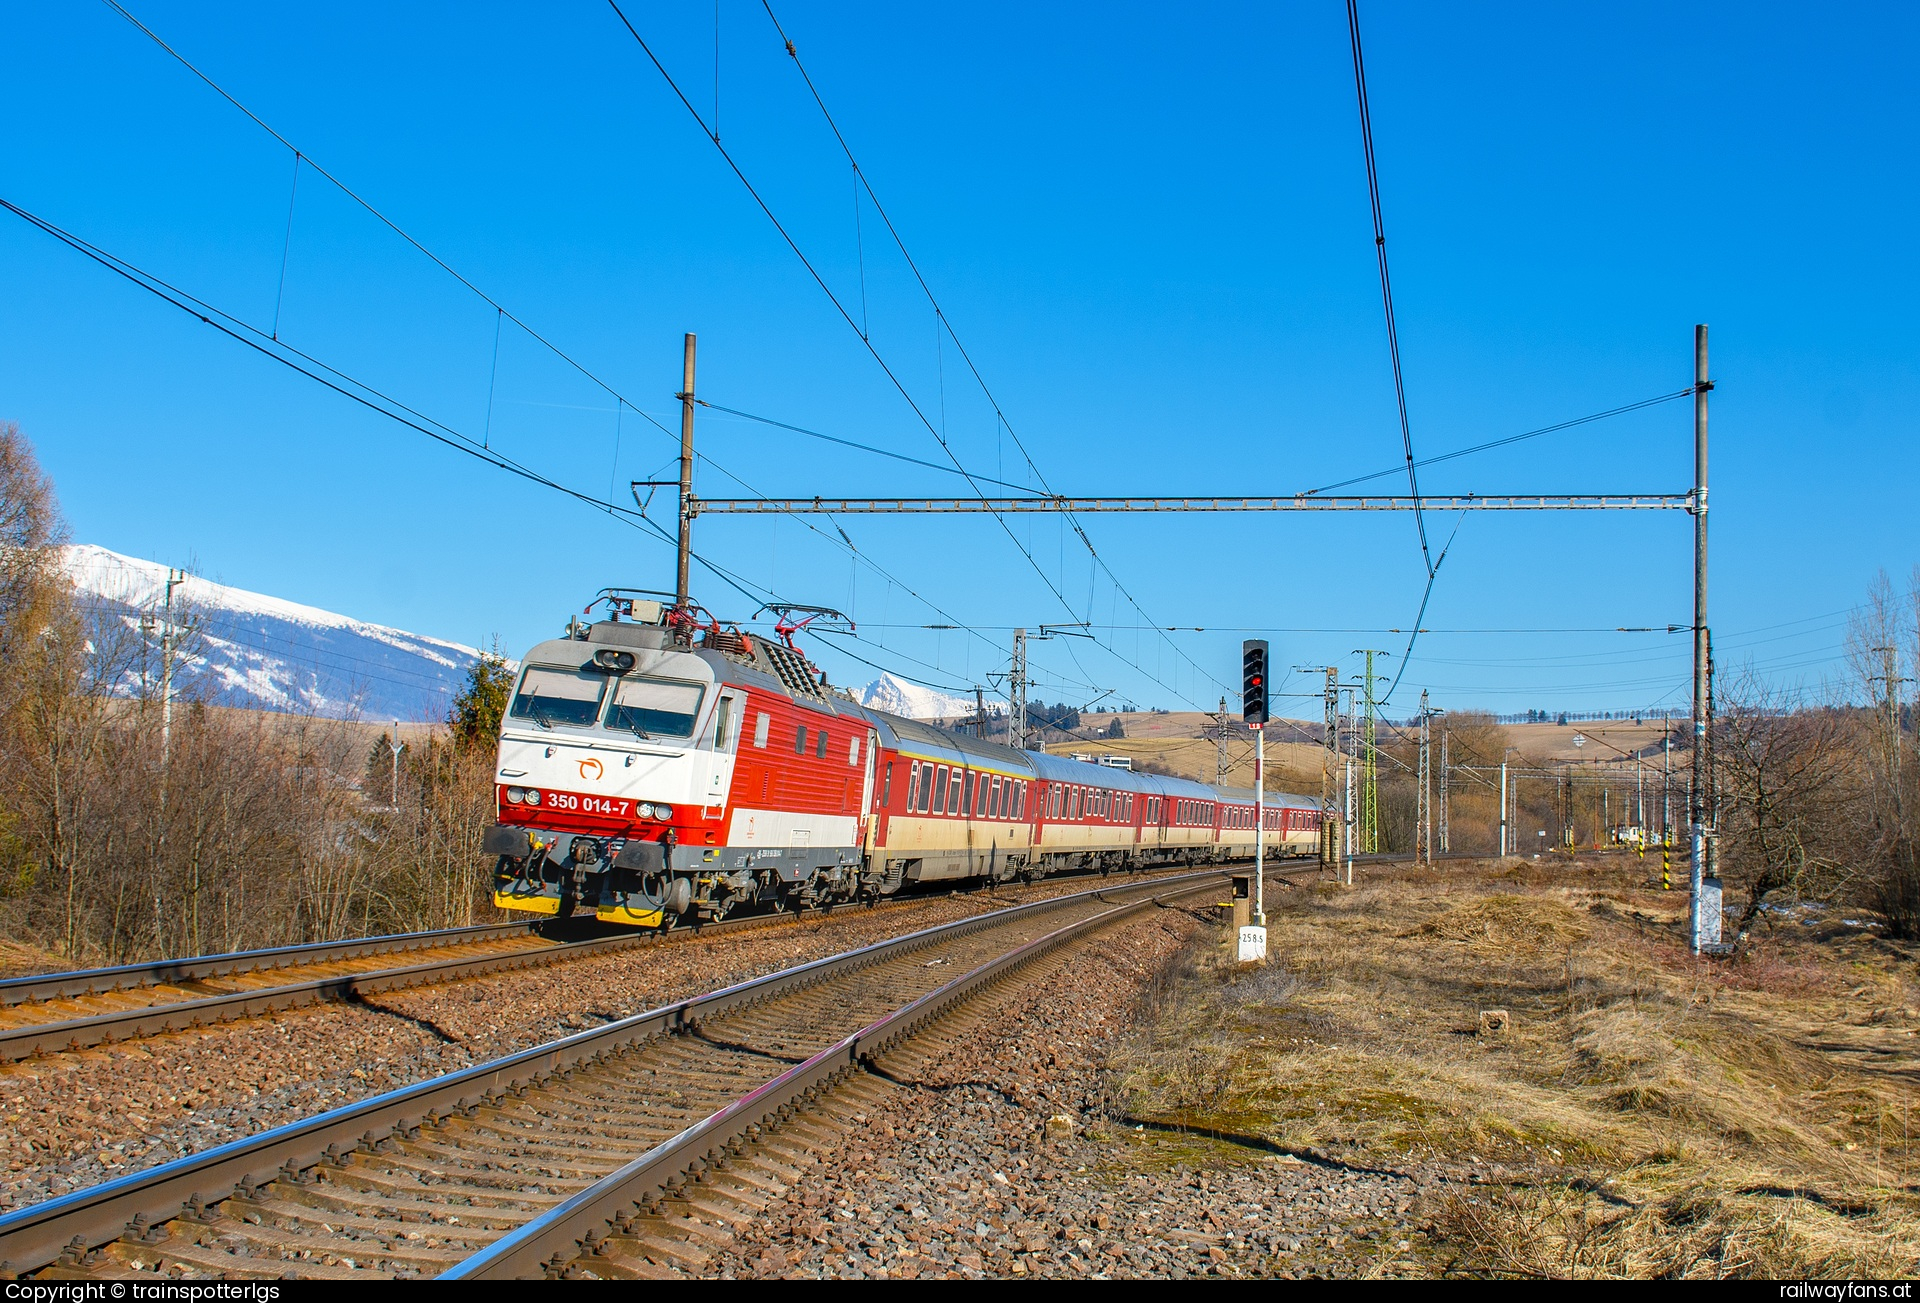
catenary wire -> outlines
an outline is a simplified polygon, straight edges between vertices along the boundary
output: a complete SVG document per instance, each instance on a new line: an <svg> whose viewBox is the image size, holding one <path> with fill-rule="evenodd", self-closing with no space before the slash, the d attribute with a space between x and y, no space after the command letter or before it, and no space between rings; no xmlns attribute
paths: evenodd
<svg viewBox="0 0 1920 1303"><path fill-rule="evenodd" d="M283 135L135 16L116 0L103 0L107 5L222 98L294 155L297 168L302 164L316 172L405 242L493 309L496 314L496 325L503 320L509 321L617 401L617 410L632 409L668 438L677 440L677 435L649 412L640 407L581 362L531 326L457 270L390 218L363 196L317 163ZM468 439L443 424L414 411L387 395L381 395L381 399L462 439ZM300 352L279 339L278 320L268 338L274 343L335 374L332 369ZM947 614L909 586L894 580L899 586L938 614ZM731 474L713 458L703 455L702 460L722 473ZM858 557L860 552L846 539L847 549ZM603 504L609 511L624 512L625 508ZM484 437L479 443L483 449L489 447L490 439ZM289 239L292 219L290 209L288 223ZM746 413L733 413L759 420ZM860 557L871 566L870 558ZM832 436L815 435L824 439Z"/></svg>
<svg viewBox="0 0 1920 1303"><path fill-rule="evenodd" d="M976 363L964 345L855 156L790 39L771 8L770 0L761 0L776 33L868 197L935 314L940 332L953 344L995 414L998 428L1004 428L1046 494L1057 495L996 398ZM1075 512L1061 512L1061 516L1115 588L1151 627L1151 618L1099 552ZM1223 690L1227 686L1175 644L1167 641L1168 647L1198 673ZM1097 643L1117 659L1144 674L1144 667L1124 657L1111 645ZM863 330L862 338L871 345ZM1158 677L1146 675L1157 683Z"/></svg>
<svg viewBox="0 0 1920 1303"><path fill-rule="evenodd" d="M1421 509L1394 308L1364 66L1357 0L1346 0L1364 158L1390 358L1409 489L1414 499L1414 513L1424 565L1430 578L1437 569L1431 555Z"/></svg>
<svg viewBox="0 0 1920 1303"><path fill-rule="evenodd" d="M713 139L713 146L798 260L862 344L925 429L981 498L988 496L978 488L978 478L967 469L935 422L931 419L872 340L861 329L851 313L723 144ZM609 0L610 7L674 94L705 135L711 137L703 118L616 0ZM995 512L996 521L1039 579L1068 613L1077 614L1071 601L1023 543L1002 513ZM1105 650L1182 699L1186 695L1137 664L1128 661L1109 645ZM1176 647L1175 651L1215 683L1219 681Z"/></svg>

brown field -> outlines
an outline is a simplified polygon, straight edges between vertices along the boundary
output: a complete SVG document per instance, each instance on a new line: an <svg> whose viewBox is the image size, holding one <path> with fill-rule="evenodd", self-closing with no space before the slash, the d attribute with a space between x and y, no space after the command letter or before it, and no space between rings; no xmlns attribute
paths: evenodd
<svg viewBox="0 0 1920 1303"><path fill-rule="evenodd" d="M1294 892L1273 903L1271 964L1236 972L1211 940L1165 976L1155 1012L1121 1069L1132 1115L1244 1136L1320 1159L1421 1174L1427 1223L1412 1254L1427 1273L1563 1277L1745 1276L1778 1278L1912 1275L1920 1254L1920 986L1913 974L1920 947L1890 942L1841 913L1805 912L1778 923L1739 963L1693 960L1680 940L1685 895L1649 888L1644 862L1616 855L1548 866L1512 860ZM1505 1034L1483 1033L1481 1012L1498 1009L1512 1017Z"/></svg>

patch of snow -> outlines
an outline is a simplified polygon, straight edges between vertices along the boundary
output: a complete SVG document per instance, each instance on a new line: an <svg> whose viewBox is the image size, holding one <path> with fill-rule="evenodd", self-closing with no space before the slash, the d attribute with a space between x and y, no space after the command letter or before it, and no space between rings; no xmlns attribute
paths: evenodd
<svg viewBox="0 0 1920 1303"><path fill-rule="evenodd" d="M977 705L973 699L912 683L888 672L859 690L855 695L860 704L876 710L917 720L972 718ZM989 715L1005 715L1005 704L989 700L985 705Z"/></svg>
<svg viewBox="0 0 1920 1303"><path fill-rule="evenodd" d="M189 576L175 591L176 613L197 625L188 660L181 666L182 684L197 684L208 698L220 704L263 709L305 711L323 715L418 721L441 719L480 652L465 645L348 617L334 612ZM86 544L65 548L64 565L78 591L117 612L129 630L138 633L142 617L157 612L164 601L169 567ZM118 688L130 696L144 687L135 671Z"/></svg>

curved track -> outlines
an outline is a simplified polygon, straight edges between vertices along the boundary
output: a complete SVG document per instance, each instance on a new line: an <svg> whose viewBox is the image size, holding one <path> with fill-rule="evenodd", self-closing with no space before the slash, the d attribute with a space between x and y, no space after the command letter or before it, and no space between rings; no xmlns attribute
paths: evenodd
<svg viewBox="0 0 1920 1303"><path fill-rule="evenodd" d="M770 1198L782 1183L778 1159L758 1158L716 1169L857 1069L960 1002L1066 941L1140 908L1218 890L1223 874L1211 869L1049 899L930 929L742 984L376 1098L0 1218L3 1272L56 1278L317 1277L347 1279L430 1275L487 1278L539 1275L585 1254L598 1256L591 1274L646 1275L632 1264L698 1240L700 1231ZM688 1202L688 1181L708 1177ZM728 1205L703 1206L700 1190Z"/></svg>
<svg viewBox="0 0 1920 1303"><path fill-rule="evenodd" d="M591 919L510 923L272 949L0 981L0 1063L281 1011L322 1001L350 1001L366 995L603 953L608 950L725 930L777 925L827 912L750 914L692 928L639 931L598 925ZM842 910L909 905L929 898L911 894ZM414 962L398 965L383 963L385 956L407 953ZM1165 871L1132 875L1128 881L1150 881L1168 876Z"/></svg>

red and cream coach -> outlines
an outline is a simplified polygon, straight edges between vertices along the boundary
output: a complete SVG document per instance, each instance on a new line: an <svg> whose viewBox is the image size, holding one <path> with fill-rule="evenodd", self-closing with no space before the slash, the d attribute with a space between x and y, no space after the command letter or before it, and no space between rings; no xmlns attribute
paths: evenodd
<svg viewBox="0 0 1920 1303"><path fill-rule="evenodd" d="M524 658L503 720L496 776L499 822L485 830L484 850L498 857L494 902L504 908L563 915L590 908L603 920L645 926L712 920L753 905L790 909L897 892L912 883L1040 876L1075 869L1120 870L1251 857L1255 835L1253 794L1011 748L865 708L831 687L797 649L622 590L605 591L606 619L571 622L565 636L533 646ZM1266 795L1267 846L1275 854L1313 853L1318 844L1318 802L1270 792Z"/></svg>

